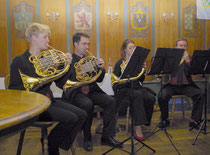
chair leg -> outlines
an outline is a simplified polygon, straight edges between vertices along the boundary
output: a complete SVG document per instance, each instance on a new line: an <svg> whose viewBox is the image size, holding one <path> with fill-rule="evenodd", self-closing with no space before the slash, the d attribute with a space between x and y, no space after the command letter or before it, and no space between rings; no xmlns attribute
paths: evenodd
<svg viewBox="0 0 210 155"><path fill-rule="evenodd" d="M18 147L17 151L17 155L21 155L22 147L24 139L26 129L22 130L20 135Z"/></svg>
<svg viewBox="0 0 210 155"><path fill-rule="evenodd" d="M76 155L76 152L74 146L71 146L71 149L70 147L72 155Z"/></svg>
<svg viewBox="0 0 210 155"><path fill-rule="evenodd" d="M130 108L128 106L126 116L126 132L128 135L128 130L129 122L129 118Z"/></svg>
<svg viewBox="0 0 210 155"><path fill-rule="evenodd" d="M181 102L182 110L183 118L185 118L185 114L184 103L184 99L185 98L181 97Z"/></svg>
<svg viewBox="0 0 210 155"><path fill-rule="evenodd" d="M170 128L172 126L174 113L175 105L175 103L176 99L173 99L172 107L170 115L170 121L171 119Z"/></svg>
<svg viewBox="0 0 210 155"><path fill-rule="evenodd" d="M43 154L47 154L46 155L48 154L48 136L47 138L48 134L47 128L43 127L42 129L41 127L41 136L42 150Z"/></svg>

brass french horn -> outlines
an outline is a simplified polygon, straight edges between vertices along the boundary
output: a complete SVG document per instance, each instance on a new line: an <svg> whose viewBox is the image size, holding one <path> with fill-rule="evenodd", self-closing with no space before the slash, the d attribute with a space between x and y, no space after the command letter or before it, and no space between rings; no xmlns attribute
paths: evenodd
<svg viewBox="0 0 210 155"><path fill-rule="evenodd" d="M91 54L90 56L87 56L83 58L79 61L74 64L75 71L76 73L76 77L77 81L75 81L67 80L63 88L65 92L70 91L76 88L80 87L84 85L90 84L96 81L100 75L101 75L102 71L97 65L97 58Z"/></svg>
<svg viewBox="0 0 210 155"><path fill-rule="evenodd" d="M130 79L127 78L123 79L119 79L119 77L117 77L112 71L111 76L111 85L113 86L115 84L123 84L127 82L128 80L132 80L130 81L135 80L136 80L140 78L144 73L145 72L145 68L142 68L141 72L135 77L129 78Z"/></svg>
<svg viewBox="0 0 210 155"><path fill-rule="evenodd" d="M30 55L29 60L34 66L36 74L40 77L31 77L24 74L19 70L20 75L24 86L27 91L34 91L36 90L43 85L53 81L61 77L68 71L70 66L67 59L66 55L63 52L53 48L49 50L41 52L39 55L35 56L31 56Z"/></svg>

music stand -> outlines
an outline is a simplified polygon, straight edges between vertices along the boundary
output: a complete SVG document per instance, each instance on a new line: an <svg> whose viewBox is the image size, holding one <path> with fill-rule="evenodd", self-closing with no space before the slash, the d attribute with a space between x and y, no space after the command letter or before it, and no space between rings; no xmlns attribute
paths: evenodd
<svg viewBox="0 0 210 155"><path fill-rule="evenodd" d="M191 74L195 75L199 74L203 74L203 76L202 76L205 80L204 92L205 96L204 101L204 119L198 124L199 126L201 122L201 125L198 131L194 140L193 141L192 145L194 145L201 131L204 135L209 134L206 131L207 127L206 122L207 124L207 93L208 87L207 89L208 80L208 76L207 78L206 74L210 74L210 64L209 66L210 60L210 50L195 50L193 54L192 59L190 66L190 68ZM193 128L189 129L192 130L192 129Z"/></svg>
<svg viewBox="0 0 210 155"><path fill-rule="evenodd" d="M183 55L184 51L183 49L169 48L158 48L156 53L155 57L152 58L152 60L149 71L148 70L148 75L158 75L158 77L161 77L161 74L170 74L176 72L179 67L180 61ZM176 147L172 141L172 137L167 131L165 127L163 129L162 127L157 130L156 130L160 125L161 121L155 128L152 132L148 137L160 131L162 131L165 133L172 145L174 147L178 154L180 154ZM160 82L161 86L161 95L162 97L162 78L160 78L161 80Z"/></svg>
<svg viewBox="0 0 210 155"><path fill-rule="evenodd" d="M134 138L133 129L133 123L134 125L133 116L133 104L134 100L133 85L133 80L130 80L130 78L135 77L141 72L143 64L144 63L146 59L148 54L149 54L150 50L139 46L137 46L134 51L130 57L128 62L126 66L125 67L124 72L121 74L120 79L124 79L126 78L128 79L127 82L131 82L132 96L132 100L130 105L131 115L131 136L120 143L119 146L125 143L126 141L131 140L131 152L129 152L126 150L122 148L117 147L113 147L109 150L102 154L104 155L108 153L116 148L120 149L125 152L126 152L131 155L135 155L135 153L139 151L141 148L145 146L151 150L155 153L156 151L140 140L135 137ZM134 140L136 140L142 144L143 146L140 147L140 148L136 150L135 151Z"/></svg>

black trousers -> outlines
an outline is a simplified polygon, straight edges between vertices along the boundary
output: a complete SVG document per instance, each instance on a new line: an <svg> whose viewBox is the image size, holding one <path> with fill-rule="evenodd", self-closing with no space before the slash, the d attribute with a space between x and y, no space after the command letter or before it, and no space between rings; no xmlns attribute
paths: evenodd
<svg viewBox="0 0 210 155"><path fill-rule="evenodd" d="M150 125L152 117L154 105L156 100L155 95L143 87L140 88L131 90L133 89L129 88L124 88L120 89L117 95L117 101L118 109L120 110L127 109L128 105L129 107L130 105L131 113L133 116L134 121L134 125ZM132 102L133 104L131 104ZM133 105L133 107L131 106Z"/></svg>
<svg viewBox="0 0 210 155"><path fill-rule="evenodd" d="M158 95L158 102L160 107L161 115L161 119L163 120L167 120L168 118L168 102L173 95L185 95L189 97L193 100L193 107L191 115L191 119L197 121L201 120L203 107L204 99L204 93L197 87L189 85L183 85L179 86L167 84L166 86L161 89Z"/></svg>
<svg viewBox="0 0 210 155"><path fill-rule="evenodd" d="M81 129L87 118L87 113L83 110L75 106L65 102L60 99L53 99L51 104L49 108L43 113L39 116L39 120L44 121L54 121L59 123L53 128L48 137L48 143L49 149L58 148L60 147L66 150L70 149L71 146L78 133Z"/></svg>
<svg viewBox="0 0 210 155"><path fill-rule="evenodd" d="M90 140L91 140L92 136L91 135L91 129L93 117L94 107L94 105L97 105L103 108L103 123L104 127L103 128L103 132L102 136L105 137L113 137L115 134L115 117L116 113L115 106L115 99L112 97L102 92L91 91L88 95L84 95L83 93L79 92L76 94L72 102L72 104L73 104L84 110L88 113L88 120L83 127L84 138Z"/></svg>

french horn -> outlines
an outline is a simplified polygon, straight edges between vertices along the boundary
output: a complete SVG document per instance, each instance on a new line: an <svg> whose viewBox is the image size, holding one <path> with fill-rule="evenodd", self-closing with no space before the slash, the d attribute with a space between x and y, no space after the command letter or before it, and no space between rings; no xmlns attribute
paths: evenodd
<svg viewBox="0 0 210 155"><path fill-rule="evenodd" d="M145 72L145 68L142 68L141 72L135 77L130 78L128 79L129 78L121 79L112 72L111 75L111 84L113 88L114 84L123 84L127 82L129 79L130 81L139 79L144 73Z"/></svg>
<svg viewBox="0 0 210 155"><path fill-rule="evenodd" d="M68 60L66 56L63 52L53 48L50 46L48 46L52 48L52 49L46 51L42 51L39 55L35 56L31 56L30 55L29 60L34 66L36 74L40 77L31 77L27 75L24 74L19 70L20 75L24 86L27 91L34 91L36 90L43 85L53 81L61 77L68 71L70 66Z"/></svg>
<svg viewBox="0 0 210 155"><path fill-rule="evenodd" d="M98 66L96 60L97 62L97 58L91 54L90 56L87 56L83 58L79 61L74 64L75 71L76 73L76 77L77 81L75 81L67 80L67 81L63 87L63 89L65 92L70 91L76 88L81 87L81 86L90 84L96 81L101 74L102 73L102 69L99 67Z"/></svg>

